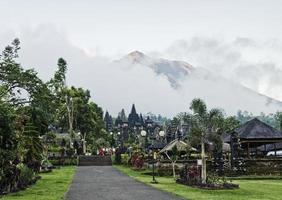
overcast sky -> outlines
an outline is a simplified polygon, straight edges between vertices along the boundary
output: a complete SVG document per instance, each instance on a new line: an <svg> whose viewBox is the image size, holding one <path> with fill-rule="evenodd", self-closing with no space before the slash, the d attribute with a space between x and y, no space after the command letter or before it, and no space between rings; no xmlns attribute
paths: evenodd
<svg viewBox="0 0 282 200"><path fill-rule="evenodd" d="M114 55L127 53L138 48L140 51L149 51L162 50L176 40L181 39L188 39L193 36L198 35L223 37L229 39L233 39L237 37L249 37L255 39L282 38L282 32L281 24L282 14L282 0L276 0L178 0L85 0L81 1L75 0L17 0L0 0L0 6L1 10L0 14L1 18L0 22L1 30L6 29L20 30L22 28L33 27L47 23L55 25L66 33L71 42L79 47L87 49L91 52L96 52L105 55Z"/></svg>
<svg viewBox="0 0 282 200"><path fill-rule="evenodd" d="M103 88L112 77L98 82L89 78L84 85L76 79L86 78L79 77L80 63L87 63L88 67L101 62L105 57L109 60L117 59L134 50L138 50L153 56L187 61L194 66L206 68L251 89L282 101L282 42L282 0L155 0L47 0L0 0L0 47L2 48L6 45L15 37L19 37L22 43L22 61L24 65L34 67L44 79L48 79L55 69L56 59L64 55L74 69L70 69L69 75L75 83L89 88L96 94L97 101L115 112L122 106L139 101L132 98L120 98L110 105L112 101L103 104L108 95ZM166 105L158 105L159 98L149 106L140 106L142 112L154 111L162 113L162 109L167 109L164 113L170 113ZM164 91L169 90L166 83L161 82ZM149 83L155 79L151 78L148 82L146 90L150 89ZM99 59L94 62L88 60L95 57ZM92 68L88 68L89 72L94 73ZM144 76L153 77L146 72ZM125 74L125 76L135 76L132 74ZM91 86L98 84L102 87ZM104 74L111 74L105 70ZM152 90L149 94L156 92Z"/></svg>

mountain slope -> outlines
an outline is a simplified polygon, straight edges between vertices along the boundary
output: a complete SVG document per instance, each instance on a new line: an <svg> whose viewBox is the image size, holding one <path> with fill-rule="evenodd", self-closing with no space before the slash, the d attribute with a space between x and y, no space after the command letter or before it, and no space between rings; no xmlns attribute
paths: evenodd
<svg viewBox="0 0 282 200"><path fill-rule="evenodd" d="M181 61L172 61L165 59L158 58L160 59L158 59L152 58L138 51L135 51L130 53L118 61L117 62L125 64L134 65L140 65L148 67L152 69L158 75L164 75L169 81L172 87L177 88L180 86L179 82L187 77L187 75L191 74L194 69L195 68L191 65L185 62Z"/></svg>
<svg viewBox="0 0 282 200"><path fill-rule="evenodd" d="M125 56L121 59L117 61L119 64L128 65L132 67L136 65L152 69L156 75L163 76L168 80L172 88L176 90L184 101L190 101L194 98L199 97L204 99L210 106L223 108L229 113L235 114L240 109L249 111L255 113L265 112L266 113L275 112L282 109L282 102L264 95L260 94L255 91L233 82L205 69L200 68L196 68L186 62L180 61L173 61L165 59L155 58L150 57L138 51L134 51Z"/></svg>

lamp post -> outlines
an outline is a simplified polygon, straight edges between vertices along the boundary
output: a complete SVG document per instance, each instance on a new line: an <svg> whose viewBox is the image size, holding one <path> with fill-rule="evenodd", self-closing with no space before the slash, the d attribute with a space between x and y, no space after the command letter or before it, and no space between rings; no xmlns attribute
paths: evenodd
<svg viewBox="0 0 282 200"><path fill-rule="evenodd" d="M124 140L127 139L128 139L128 137L124 137L126 136L124 135L128 133L127 127L128 129L128 125L127 122L123 122L121 126L120 125L121 137L121 147L124 148Z"/></svg>
<svg viewBox="0 0 282 200"><path fill-rule="evenodd" d="M135 125L133 128L134 136L133 135L134 139L134 142L138 141L138 136L137 131L138 133L138 129Z"/></svg>
<svg viewBox="0 0 282 200"><path fill-rule="evenodd" d="M157 184L158 183L156 179L155 178L155 163L157 155L157 154L154 150L153 152L153 164L152 162L153 166L153 175L152 182L150 183L155 184Z"/></svg>
<svg viewBox="0 0 282 200"><path fill-rule="evenodd" d="M142 145L145 151L146 145L146 140L147 132L144 130L143 129L140 133L141 137L142 135L143 140Z"/></svg>
<svg viewBox="0 0 282 200"><path fill-rule="evenodd" d="M120 139L121 135L120 137L121 133L119 132L117 132L117 138L121 145L121 137Z"/></svg>
<svg viewBox="0 0 282 200"><path fill-rule="evenodd" d="M162 141L162 139L163 139L165 135L165 131L161 130L160 132L159 130L159 135Z"/></svg>
<svg viewBox="0 0 282 200"><path fill-rule="evenodd" d="M114 134L111 130L110 133L109 132L111 139L111 144L110 145L112 149L115 145L115 141Z"/></svg>

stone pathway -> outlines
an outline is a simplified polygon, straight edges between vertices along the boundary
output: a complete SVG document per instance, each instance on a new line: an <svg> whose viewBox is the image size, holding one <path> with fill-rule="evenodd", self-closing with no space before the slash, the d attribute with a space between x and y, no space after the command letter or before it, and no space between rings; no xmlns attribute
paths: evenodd
<svg viewBox="0 0 282 200"><path fill-rule="evenodd" d="M111 166L89 166L85 167L78 167L76 174L75 174L73 182L69 190L66 195L66 200L148 200L180 200L180 199L168 193L160 191L137 181L123 174Z"/></svg>

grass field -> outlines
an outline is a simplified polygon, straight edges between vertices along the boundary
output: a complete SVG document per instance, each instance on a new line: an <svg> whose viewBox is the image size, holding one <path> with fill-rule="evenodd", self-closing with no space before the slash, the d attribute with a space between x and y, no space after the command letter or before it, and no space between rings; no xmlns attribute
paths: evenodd
<svg viewBox="0 0 282 200"><path fill-rule="evenodd" d="M282 180L237 180L233 182L240 185L240 189L230 190L206 190L184 186L185 185L176 184L173 178L169 177L157 177L158 184L151 184L152 177L147 175L142 174L145 172L138 172L130 169L130 168L122 166L114 166L119 170L131 177L141 182L143 182L159 189L165 191L172 193L185 199L194 200L192 199L199 200L207 199L210 200L247 200L245 199L254 200L275 200L282 199Z"/></svg>
<svg viewBox="0 0 282 200"><path fill-rule="evenodd" d="M0 197L1 200L59 200L64 198L64 195L67 191L70 184L72 180L72 178L75 172L75 167L73 166L67 166L69 167L64 167L60 169L56 169L54 170L50 173L45 173L40 175L42 178L34 185L26 189L26 190L4 196L2 198Z"/></svg>

